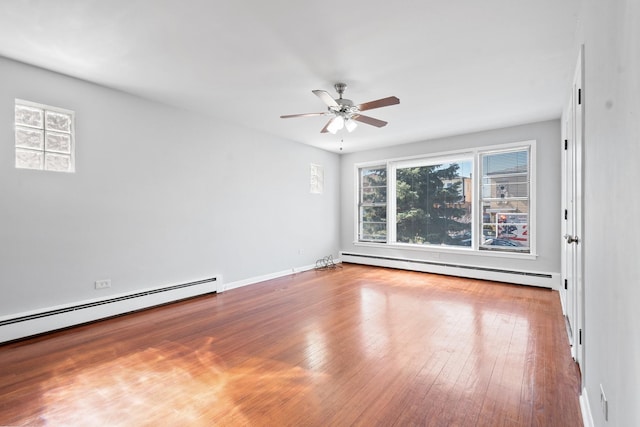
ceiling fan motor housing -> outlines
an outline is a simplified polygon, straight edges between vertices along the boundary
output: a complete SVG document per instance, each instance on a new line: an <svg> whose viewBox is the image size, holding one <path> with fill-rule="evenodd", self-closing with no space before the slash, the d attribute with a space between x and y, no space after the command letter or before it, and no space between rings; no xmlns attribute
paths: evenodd
<svg viewBox="0 0 640 427"><path fill-rule="evenodd" d="M339 98L335 99L336 102L339 106L339 108L335 107L329 107L329 111L340 115L345 118L349 118L353 115L359 112L358 107L354 105L352 100L344 98L342 96L348 85L344 83L337 83L333 86L339 95Z"/></svg>
<svg viewBox="0 0 640 427"><path fill-rule="evenodd" d="M349 114L353 114L358 112L357 106L354 106L352 100L341 98L335 100L340 107L329 107L329 111L336 113L340 113L344 115Z"/></svg>

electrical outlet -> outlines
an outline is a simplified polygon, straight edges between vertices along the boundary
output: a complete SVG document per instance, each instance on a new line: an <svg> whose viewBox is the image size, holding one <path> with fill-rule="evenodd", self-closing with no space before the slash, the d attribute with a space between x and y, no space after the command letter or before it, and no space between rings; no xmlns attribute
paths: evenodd
<svg viewBox="0 0 640 427"><path fill-rule="evenodd" d="M110 288L111 286L111 281L110 279L107 279L103 280L99 280L95 281L95 288L96 290L101 289Z"/></svg>
<svg viewBox="0 0 640 427"><path fill-rule="evenodd" d="M603 388L602 384L600 384L600 399L601 407L605 421L608 421L608 402L605 394Z"/></svg>

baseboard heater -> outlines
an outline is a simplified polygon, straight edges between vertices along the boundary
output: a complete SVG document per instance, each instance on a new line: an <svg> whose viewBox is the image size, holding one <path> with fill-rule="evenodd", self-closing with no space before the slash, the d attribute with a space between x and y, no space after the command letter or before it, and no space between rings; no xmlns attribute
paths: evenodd
<svg viewBox="0 0 640 427"><path fill-rule="evenodd" d="M554 273L544 273L476 266L464 264L439 262L384 256L342 252L341 257L343 262L350 263L371 265L449 275L510 283L545 287L557 289L559 282L559 275Z"/></svg>
<svg viewBox="0 0 640 427"><path fill-rule="evenodd" d="M217 293L218 277L211 278L136 292L128 294L123 294L103 299L56 307L50 309L0 317L0 342L10 341L111 317L210 293Z"/></svg>

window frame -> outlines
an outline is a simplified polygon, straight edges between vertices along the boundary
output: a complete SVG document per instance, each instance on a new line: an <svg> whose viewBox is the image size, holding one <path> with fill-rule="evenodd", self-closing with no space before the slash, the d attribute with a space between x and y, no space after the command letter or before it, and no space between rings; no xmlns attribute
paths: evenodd
<svg viewBox="0 0 640 427"><path fill-rule="evenodd" d="M374 163L363 164L355 170L356 196L356 206L355 225L356 241L376 245L376 246L389 243L389 228L388 224L389 212L389 170L386 162L372 162ZM379 169L384 167L387 171L386 184L386 199L385 203L386 213L385 215L386 231L385 241L365 240L359 240L362 233L362 224L360 211L361 207L361 188L362 190L361 181L361 170L366 169ZM371 207L375 207L373 204Z"/></svg>
<svg viewBox="0 0 640 427"><path fill-rule="evenodd" d="M537 259L536 186L536 171L537 167L536 146L536 140L526 140L517 142L483 146L468 149L458 150L364 162L354 164L355 192L354 237L353 244L357 246L407 250L423 252L442 252L471 255L483 257L496 257L526 259ZM453 162L472 159L472 243L471 247L450 245L426 245L396 242L396 202L397 198L396 187L397 168L401 165L405 167L411 167L406 165L423 165L436 164L440 162ZM482 154L490 154L504 152L517 151L521 149L527 149L529 153L528 163L529 175L529 252L521 252L497 250L480 250L480 243L482 228L482 183L480 159ZM359 208L360 169L377 167L386 166L387 170L387 238L385 242L359 241L360 214Z"/></svg>
<svg viewBox="0 0 640 427"><path fill-rule="evenodd" d="M483 156L487 156L520 152L527 151L528 161L527 163L526 182L528 186L526 200L528 204L528 210L527 214L528 218L527 225L530 234L532 219L532 196L531 194L534 186L532 183L532 147L519 146L510 149L488 150L481 151L478 155L479 176L479 191L478 195L479 199L479 225L478 242L480 251L493 252L502 252L528 254L532 252L532 236L529 236L529 246L528 251L520 251L516 249L499 249L499 247L494 248L481 245L484 222L482 206L485 201L489 199L497 199L495 198L485 198L482 193L483 189L483 181L487 176L482 168L482 162ZM518 196L511 199L515 201L518 199L523 200L524 198ZM516 174L506 174L512 176Z"/></svg>
<svg viewBox="0 0 640 427"><path fill-rule="evenodd" d="M446 163L456 163L466 161L471 161L472 165L471 177L475 176L473 172L475 163L473 153L467 151L446 155L439 155L399 160L391 162L391 170L388 169L387 176L393 175L393 185L390 185L388 177L388 194L391 189L393 197L388 196L387 204L390 205L388 213L393 213L393 217L388 216L387 221L388 224L394 223L396 226L388 227L388 237L387 241L397 245L403 245L423 247L452 248L469 250L469 247L458 247L454 245L431 245L433 244L420 245L413 243L397 242L397 174L398 169L412 168L417 167L426 167ZM472 218L475 218L475 205L472 198ZM474 233L475 221L471 223L472 231L470 232ZM474 188L471 192L475 192Z"/></svg>
<svg viewBox="0 0 640 427"><path fill-rule="evenodd" d="M14 168L22 170L31 170L47 172L76 173L76 157L75 153L76 149L75 130L75 111L26 100L15 98L14 101ZM25 129L36 129L42 131L43 139L42 149L37 149L18 146L16 142L16 134L18 128ZM42 128L39 128L16 123L15 108L19 106L42 110L43 121ZM42 168L31 168L19 167L16 163L17 149L35 152L41 152L43 156ZM47 149L46 142L48 132L55 133L68 134L70 148L69 153ZM46 123L47 112L66 115L70 117L69 132L53 130L48 130ZM68 155L70 160L70 165L68 170L46 169L46 153L61 155Z"/></svg>

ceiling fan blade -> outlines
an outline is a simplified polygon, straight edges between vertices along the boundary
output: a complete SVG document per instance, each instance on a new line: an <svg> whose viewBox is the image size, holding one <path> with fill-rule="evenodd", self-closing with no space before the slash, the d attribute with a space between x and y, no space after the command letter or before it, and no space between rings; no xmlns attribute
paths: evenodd
<svg viewBox="0 0 640 427"><path fill-rule="evenodd" d="M388 122L373 118L374 117L364 116L366 115L357 114L352 117L352 119L357 121L377 127L382 127L387 126Z"/></svg>
<svg viewBox="0 0 640 427"><path fill-rule="evenodd" d="M332 107L340 107L338 103L335 100L327 91L321 90L313 90L312 92L322 100L327 106Z"/></svg>
<svg viewBox="0 0 640 427"><path fill-rule="evenodd" d="M357 106L360 111L364 111L377 108L393 105L399 104L400 100L394 96L384 98L364 103Z"/></svg>
<svg viewBox="0 0 640 427"><path fill-rule="evenodd" d="M305 113L301 114L283 115L279 117L282 118L288 118L305 117L309 117L322 116L328 114L324 112L321 113Z"/></svg>

